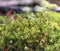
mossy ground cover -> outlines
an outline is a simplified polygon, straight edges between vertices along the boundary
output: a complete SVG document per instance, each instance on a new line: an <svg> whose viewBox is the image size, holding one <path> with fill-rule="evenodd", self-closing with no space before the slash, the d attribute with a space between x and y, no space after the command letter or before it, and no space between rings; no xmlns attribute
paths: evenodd
<svg viewBox="0 0 60 51"><path fill-rule="evenodd" d="M0 51L6 51L4 50L9 51L60 51L60 13L56 13L58 12L47 10L49 11L44 10L46 11L38 12L34 12L36 13L31 12L25 13L21 14L23 13L17 15L17 19L15 20L9 20L5 18L7 17L4 17L0 16Z"/></svg>

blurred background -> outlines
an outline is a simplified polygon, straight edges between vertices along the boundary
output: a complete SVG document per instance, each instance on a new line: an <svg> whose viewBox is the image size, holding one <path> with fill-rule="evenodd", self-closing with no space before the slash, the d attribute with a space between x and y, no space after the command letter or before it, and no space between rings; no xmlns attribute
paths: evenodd
<svg viewBox="0 0 60 51"><path fill-rule="evenodd" d="M59 5L60 7L60 0L0 0L0 12L4 12L3 13L8 11L9 10L13 10L17 12L19 11L23 11L27 8L26 7L32 8L30 7L34 7L31 9L33 10L33 8L38 5L38 6L43 7L49 8L53 8L52 10L58 10L59 12L60 9ZM56 7L58 6L59 8L54 8Z"/></svg>

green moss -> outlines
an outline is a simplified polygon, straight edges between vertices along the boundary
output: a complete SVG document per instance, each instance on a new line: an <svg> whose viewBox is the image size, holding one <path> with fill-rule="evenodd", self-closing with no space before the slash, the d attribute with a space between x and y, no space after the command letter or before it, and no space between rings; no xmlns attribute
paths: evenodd
<svg viewBox="0 0 60 51"><path fill-rule="evenodd" d="M45 10L41 12L35 12L35 14L32 12L22 14L18 14L17 17L17 19L13 21L14 20L10 21L6 19L6 18L1 16L0 19L0 20L5 21L5 24L1 25L1 24L0 22L1 27L0 25L0 37L4 37L1 39L0 40L0 48L3 49L3 46L1 45L7 45L7 50L9 50L13 51L13 49L17 49L19 51L25 51L25 48L38 51L45 49L43 50L48 51L59 51L60 49L60 13L58 13L53 11L47 10Z"/></svg>

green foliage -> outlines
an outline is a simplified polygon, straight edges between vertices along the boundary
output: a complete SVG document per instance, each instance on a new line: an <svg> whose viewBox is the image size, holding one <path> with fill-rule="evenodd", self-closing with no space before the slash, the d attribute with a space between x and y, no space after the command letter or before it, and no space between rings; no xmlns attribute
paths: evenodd
<svg viewBox="0 0 60 51"><path fill-rule="evenodd" d="M18 14L17 17L19 17L15 20L10 21L8 20L4 17L0 17L1 22L0 20L1 24L0 22L0 49L2 49L2 50L6 48L2 48L7 46L7 50L9 51L13 51L14 48L16 51L34 51L32 50L40 51L44 51L42 50L47 51L59 51L60 49L60 13L58 13L51 11L47 11L45 10L41 12L35 12L35 14L32 12L22 14Z"/></svg>
<svg viewBox="0 0 60 51"><path fill-rule="evenodd" d="M47 0L41 0L40 3L40 5L44 7L51 8L57 7L57 5L55 4L49 3L49 1Z"/></svg>

